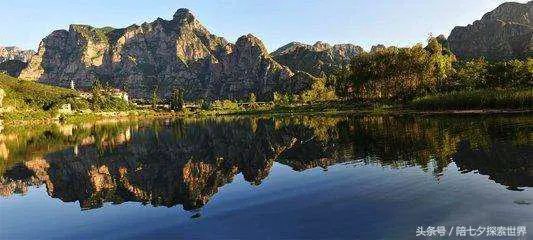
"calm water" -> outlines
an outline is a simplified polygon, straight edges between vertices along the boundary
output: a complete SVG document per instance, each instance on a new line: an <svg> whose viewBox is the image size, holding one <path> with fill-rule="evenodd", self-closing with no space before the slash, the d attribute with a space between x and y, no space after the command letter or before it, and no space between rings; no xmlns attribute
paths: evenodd
<svg viewBox="0 0 533 240"><path fill-rule="evenodd" d="M90 238L310 238L415 239L418 226L525 226L533 234L533 115L521 116L477 117L467 116L445 117L375 117L349 116L327 117L310 116L267 118L234 118L113 122L76 125L64 125L27 129L5 129L0 136L0 239L63 238L83 239Z"/></svg>

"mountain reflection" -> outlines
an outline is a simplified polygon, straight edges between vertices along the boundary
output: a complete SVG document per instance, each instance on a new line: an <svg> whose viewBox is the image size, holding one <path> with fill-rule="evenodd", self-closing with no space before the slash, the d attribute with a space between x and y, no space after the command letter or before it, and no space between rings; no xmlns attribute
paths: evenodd
<svg viewBox="0 0 533 240"><path fill-rule="evenodd" d="M242 118L188 119L101 123L80 125L59 125L48 129L18 130L8 130L0 135L0 194L6 197L16 194L25 194L31 186L45 185L49 196L67 202L79 201L82 210L98 208L107 203L139 202L156 206L171 206L182 205L185 210L200 209L223 186L231 182L237 174L242 174L245 180L257 186L269 175L274 162L289 166L296 172L319 167L325 168L338 163L371 164L396 168L417 166L439 178L450 163L454 162L462 172L475 172L488 176L493 180L514 190L533 186L533 117L527 116L519 117L477 118L465 117L430 117L355 116L321 117L300 116L279 118Z"/></svg>

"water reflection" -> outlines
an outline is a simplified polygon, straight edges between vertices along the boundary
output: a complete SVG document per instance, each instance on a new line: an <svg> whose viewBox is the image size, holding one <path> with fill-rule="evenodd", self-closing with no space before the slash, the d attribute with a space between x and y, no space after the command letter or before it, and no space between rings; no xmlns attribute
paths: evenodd
<svg viewBox="0 0 533 240"><path fill-rule="evenodd" d="M101 207L105 203L139 202L156 206L169 206L182 205L185 210L200 209L218 192L219 188L231 182L237 174L242 174L245 180L257 186L269 175L274 162L289 166L296 172L318 167L325 168L338 163L367 164L397 168L417 166L439 179L447 167L454 161L462 172L474 172L488 176L497 183L514 190L533 186L533 116L479 118L467 117L430 117L354 116L320 117L300 116L279 118L242 118L188 119L124 122L107 122L79 125L59 125L49 128L27 130L7 129L0 137L0 195L7 197L16 194L25 194L33 186L45 185L49 196L67 202L79 201L81 209L92 209Z"/></svg>

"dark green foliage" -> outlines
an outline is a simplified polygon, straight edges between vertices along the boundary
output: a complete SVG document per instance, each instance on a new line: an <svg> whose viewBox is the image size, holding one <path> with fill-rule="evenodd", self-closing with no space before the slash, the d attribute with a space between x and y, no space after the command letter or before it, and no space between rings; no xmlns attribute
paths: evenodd
<svg viewBox="0 0 533 240"><path fill-rule="evenodd" d="M102 86L101 82L97 80L93 83L91 91L92 95L91 106L94 111L125 111L130 110L134 107L127 102L114 94L113 90L108 86Z"/></svg>
<svg viewBox="0 0 533 240"><path fill-rule="evenodd" d="M529 109L533 108L533 89L518 91L500 90L490 90L460 91L427 96L415 99L411 104L415 109L436 110L442 110L453 109L457 110L474 109L501 109L505 108L510 109Z"/></svg>
<svg viewBox="0 0 533 240"><path fill-rule="evenodd" d="M183 91L180 89L175 89L172 93L170 102L170 106L172 110L177 111L182 111L184 107Z"/></svg>
<svg viewBox="0 0 533 240"><path fill-rule="evenodd" d="M122 99L119 98L111 95L105 95L98 104L99 105L95 105L93 102L93 108L94 106L96 111L125 111L134 109L131 105Z"/></svg>
<svg viewBox="0 0 533 240"><path fill-rule="evenodd" d="M103 88L100 82L101 81L95 80L97 81L93 82L91 90L92 94L92 109L96 111L98 111L102 109L100 108L103 104Z"/></svg>
<svg viewBox="0 0 533 240"><path fill-rule="evenodd" d="M519 89L531 87L533 86L533 60L531 58L523 61L513 60L491 63L482 59L478 59L466 62L457 63L455 67L457 73L453 75L449 83L448 90L460 90L465 89L469 90L484 89Z"/></svg>
<svg viewBox="0 0 533 240"><path fill-rule="evenodd" d="M87 25L73 24L75 25L71 25L71 28L75 31L81 35L86 39L94 42L98 42L109 43L109 39L108 34L112 33L115 29L111 27L95 28L91 26Z"/></svg>
<svg viewBox="0 0 533 240"><path fill-rule="evenodd" d="M18 77L20 74L23 68L25 68L27 65L28 64L19 60L9 60L0 63L0 72L4 71L9 75L13 77Z"/></svg>
<svg viewBox="0 0 533 240"><path fill-rule="evenodd" d="M138 67L144 76L152 76L156 75L156 67L153 65L149 63L140 63L139 62Z"/></svg>
<svg viewBox="0 0 533 240"><path fill-rule="evenodd" d="M420 95L436 92L438 87L444 84L447 78L453 71L451 64L454 60L453 56L445 55L442 54L442 47L437 40L430 40L429 51L423 48L420 44L410 48L401 48L391 47L373 52L361 54L352 59L350 66L350 75L348 80L340 81L341 84L351 84L353 98L363 99L384 100L408 100ZM344 85L336 89L349 87Z"/></svg>
<svg viewBox="0 0 533 240"><path fill-rule="evenodd" d="M208 101L201 99L200 104L199 104L202 110L210 110L212 109L212 105L211 101Z"/></svg>
<svg viewBox="0 0 533 240"><path fill-rule="evenodd" d="M354 99L367 102L380 101L394 101L400 103L407 103L416 98L415 105L419 106L430 105L439 101L449 102L448 107L466 109L470 107L477 108L529 106L524 100L532 100L524 97L529 95L517 94L521 90L530 90L533 86L533 59L498 62L488 62L482 59L478 59L465 62L457 62L455 57L451 55L445 37L429 38L428 44L424 49L420 44L410 48L401 48L391 47L359 55L353 59L348 67L339 69L334 75L328 76L328 81L335 83L337 95L345 99ZM447 108L444 104L436 108ZM501 100L501 104L496 103ZM426 100L425 96L429 96Z"/></svg>
<svg viewBox="0 0 533 240"><path fill-rule="evenodd" d="M152 98L151 100L152 106L154 109L157 108L158 100L158 93L157 88L154 88L153 92L152 90Z"/></svg>

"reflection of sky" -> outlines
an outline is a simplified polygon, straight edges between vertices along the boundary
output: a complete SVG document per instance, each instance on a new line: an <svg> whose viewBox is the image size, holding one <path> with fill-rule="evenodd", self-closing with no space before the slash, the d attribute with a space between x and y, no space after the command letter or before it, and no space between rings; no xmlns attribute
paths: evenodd
<svg viewBox="0 0 533 240"><path fill-rule="evenodd" d="M460 174L452 163L437 182L432 174L421 171L417 166L400 170L380 167L342 164L330 167L327 172L319 168L295 173L289 167L275 163L271 173L261 185L253 186L238 175L233 182L223 187L200 212L202 216L197 219L190 219L193 213L183 211L180 205L172 208L144 206L138 203L127 203L119 205L107 205L102 208L88 211L80 211L79 203L64 203L47 195L44 187L30 190L28 195L0 199L0 238L39 238L44 236L53 237L88 238L104 237L109 238L173 236L190 238L195 236L209 238L237 237L246 238L289 237L294 238L359 237L363 238L392 237L413 238L417 226L449 226L524 225L533 230L533 210L530 206L514 204L518 200L533 201L533 194L530 189L520 192L511 191L481 175L473 173Z"/></svg>

